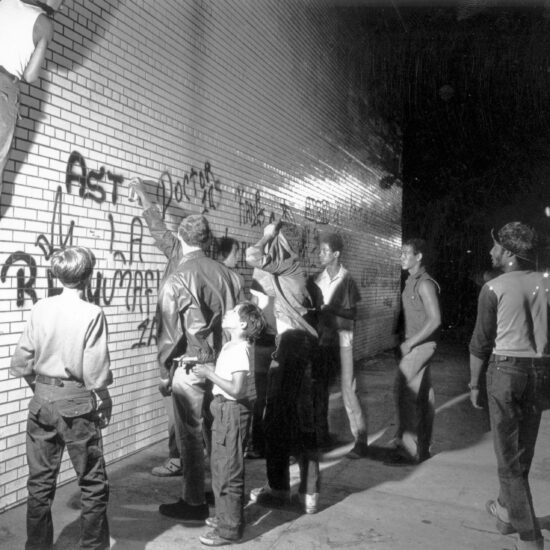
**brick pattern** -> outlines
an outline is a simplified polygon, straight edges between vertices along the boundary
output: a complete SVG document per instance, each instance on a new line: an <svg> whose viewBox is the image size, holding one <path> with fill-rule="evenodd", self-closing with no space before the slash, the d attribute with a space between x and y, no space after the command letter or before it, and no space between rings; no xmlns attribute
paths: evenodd
<svg viewBox="0 0 550 550"><path fill-rule="evenodd" d="M378 183L385 173L381 140L372 128L372 140L353 134L357 121L350 121L349 82L334 46L337 39L334 14L305 2L246 0L230 2L157 0L98 0L70 3L56 17L56 36L47 57L47 66L37 86L22 85L21 118L5 176L0 234L0 511L26 499L25 424L29 392L23 381L8 376L9 361L32 304L57 287L48 270L51 252L69 243L92 247L98 257L97 274L88 294L106 311L115 381L111 389L114 404L112 424L103 432L106 461L118 459L166 437L164 410L158 394L153 315L158 285L165 261L149 236L138 205L128 202L126 181L137 175L147 180L149 190L162 209L168 226L174 230L184 214L205 212L217 237L227 234L240 240L243 248L259 239L263 227L272 219L288 220L306 267L313 273L318 267L316 238L322 230L338 230L346 239L345 263L361 286L362 297L356 331L356 356L368 355L391 346L398 304L401 189L382 189ZM66 457L61 468L60 482L72 478L72 468ZM238 267L249 285L251 273L242 257Z"/></svg>

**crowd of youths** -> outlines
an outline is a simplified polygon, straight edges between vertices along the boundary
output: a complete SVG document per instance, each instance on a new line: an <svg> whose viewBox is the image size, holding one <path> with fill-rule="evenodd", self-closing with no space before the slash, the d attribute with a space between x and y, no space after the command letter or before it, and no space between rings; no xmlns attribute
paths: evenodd
<svg viewBox="0 0 550 550"><path fill-rule="evenodd" d="M175 235L167 229L156 205L152 204L142 183L135 179L131 184L144 210L143 215L156 244L168 259L157 302L159 387L169 413L169 456L166 463L152 470L154 475L181 475L181 497L174 503L159 505L160 514L185 522L204 523L213 529L199 538L204 545L219 546L242 540L244 530L245 456L262 456L266 464L266 484L249 491L252 504L284 506L291 498L289 466L296 461L300 476L297 496L306 514L318 512L321 490L319 450L332 444L328 427L328 396L330 383L339 377L345 408L355 442L347 459L371 457L364 404L357 396L353 360L353 334L360 292L342 263L343 239L334 232L319 237L321 272L308 277L281 223L267 224L259 241L245 250L246 262L253 270L250 302L244 299L243 278L235 270L238 242L226 237L220 244L222 262L205 255L211 236L208 222L203 215L187 215ZM54 254L51 269L63 288L62 294L41 300L34 307L11 361L11 374L25 378L33 390L27 426L27 459L29 468L26 548L53 548L51 508L63 450L66 446L81 488L81 548L109 548L109 530L107 518L108 487L99 431L110 420L110 402L107 389L112 380L107 342L107 325L102 309L83 300L84 291L92 274L95 260L91 250L71 246ZM480 294L478 318L471 344L471 402L478 407L480 374L488 362L487 384L489 409L499 470L500 495L486 505L502 533L518 533L517 549L544 548L530 494L528 476L538 430L547 373L549 286L542 273L531 270L537 237L532 229L514 221L493 235L492 264L503 273L485 284ZM392 464L416 464L429 459L435 400L428 366L435 350L441 320L438 283L425 270L426 243L418 238L403 242L400 265L408 274L402 294L404 331L395 385L397 430L385 462ZM205 479L209 465L216 513L211 516Z"/></svg>

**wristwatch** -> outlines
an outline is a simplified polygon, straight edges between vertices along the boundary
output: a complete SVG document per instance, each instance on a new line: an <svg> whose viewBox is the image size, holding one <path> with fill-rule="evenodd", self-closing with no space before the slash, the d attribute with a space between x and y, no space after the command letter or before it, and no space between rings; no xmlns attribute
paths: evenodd
<svg viewBox="0 0 550 550"><path fill-rule="evenodd" d="M468 388L471 390L479 390L479 386L476 384L474 384L468 383Z"/></svg>

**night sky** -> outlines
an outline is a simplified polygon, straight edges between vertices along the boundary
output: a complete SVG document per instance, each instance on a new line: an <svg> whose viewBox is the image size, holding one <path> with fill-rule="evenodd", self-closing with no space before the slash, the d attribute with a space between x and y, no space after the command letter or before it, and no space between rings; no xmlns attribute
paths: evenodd
<svg viewBox="0 0 550 550"><path fill-rule="evenodd" d="M471 332L481 277L485 269L490 269L491 227L497 228L509 221L520 220L535 226L539 230L544 249L550 228L550 218L545 216L544 209L550 202L550 9L541 1L515 3L490 0L471 0L441 5L394 2L378 5L348 7L345 17L350 30L345 46L353 64L354 74L371 109L375 109L390 124L398 124L402 131L403 237L419 236L428 239L432 250L431 270L442 285L442 302L445 326L460 336ZM541 267L550 265L547 252L542 250Z"/></svg>

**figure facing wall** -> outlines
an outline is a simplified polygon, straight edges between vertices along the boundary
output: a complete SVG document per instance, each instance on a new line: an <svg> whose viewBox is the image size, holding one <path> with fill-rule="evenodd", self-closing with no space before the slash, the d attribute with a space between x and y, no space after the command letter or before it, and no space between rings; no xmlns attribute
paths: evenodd
<svg viewBox="0 0 550 550"><path fill-rule="evenodd" d="M33 302L57 292L57 282L48 269L53 251L71 244L91 247L97 256L96 272L87 297L104 308L109 325L109 343L114 372L112 424L103 432L106 461L117 460L166 437L164 410L157 391L155 300L166 259L154 246L137 204L128 201L128 181L135 176L143 178L172 230L186 213L205 213L217 238L227 234L242 243L241 251L258 240L264 226L274 219L287 221L309 272L319 269L317 235L326 230L341 232L347 245L343 261L362 289L356 332L356 358L392 347L399 304L399 251L401 243L401 188L387 183L389 171L401 153L388 145L373 123L366 140L350 98L354 89L338 49L337 10L305 0L183 0L177 3L166 0L95 0L91 2L69 2L56 17L56 34L46 60L48 68L36 86L22 85L21 109L24 116L17 127L15 140L4 175L0 223L0 511L26 499L25 426L30 391L22 380L8 377L9 361ZM251 273L242 257L238 269L249 285ZM65 459L60 476L61 483L73 475Z"/></svg>

